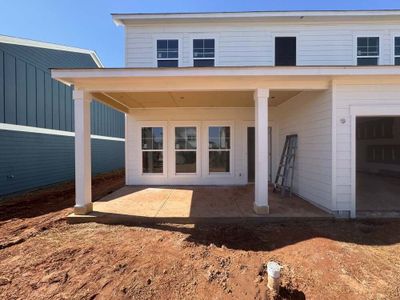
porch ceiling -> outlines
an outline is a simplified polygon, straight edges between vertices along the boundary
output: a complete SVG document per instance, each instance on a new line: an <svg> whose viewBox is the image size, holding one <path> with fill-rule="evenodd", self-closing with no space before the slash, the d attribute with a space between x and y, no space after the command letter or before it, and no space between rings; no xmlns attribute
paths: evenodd
<svg viewBox="0 0 400 300"><path fill-rule="evenodd" d="M167 107L254 107L253 92L249 91L198 91L196 92L118 92L102 93L103 95L121 103L129 108L144 108ZM302 91L271 91L269 105L272 106L277 106L293 97ZM95 93L98 98L102 96Z"/></svg>
<svg viewBox="0 0 400 300"><path fill-rule="evenodd" d="M313 67L225 67L203 68L159 68L84 69L52 69L52 78L69 85L74 85L75 89L90 93L94 98L123 112L128 112L130 108L163 107L177 107L181 106L190 107L222 107L226 106L243 107L253 106L253 92L257 89L270 89L270 105L275 106L293 97L301 91L322 90L330 89L332 85L332 80L350 80L364 83L368 81L375 83L378 75L380 80L384 79L397 84L400 80L400 72L398 67L392 66L364 67L341 67L337 66Z"/></svg>

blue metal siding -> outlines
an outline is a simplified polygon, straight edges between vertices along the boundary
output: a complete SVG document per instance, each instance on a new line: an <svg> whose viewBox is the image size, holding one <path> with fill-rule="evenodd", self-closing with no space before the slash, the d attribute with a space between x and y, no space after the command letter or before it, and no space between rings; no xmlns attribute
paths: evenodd
<svg viewBox="0 0 400 300"><path fill-rule="evenodd" d="M30 126L37 126L36 119L37 121L36 114L36 108L37 104L36 99L36 74L34 66L28 64L27 67L27 74L26 78L27 82L27 125Z"/></svg>
<svg viewBox="0 0 400 300"><path fill-rule="evenodd" d="M49 68L58 67L82 67L86 68L97 67L91 56L86 54L0 43L0 123L5 123L68 131L74 131L74 111L72 95L72 88L52 79ZM0 130L0 195L13 193L63 181L74 179L74 137L66 136L4 130ZM124 167L124 141L92 139L92 167L93 173L105 172ZM124 114L114 110L100 103L93 101L91 105L92 119L92 134L124 138Z"/></svg>
<svg viewBox="0 0 400 300"><path fill-rule="evenodd" d="M97 68L98 66L94 61L90 54L58 50L28 46L14 44L2 43L0 41L0 50L4 51L17 57L22 58L28 63L34 65L43 70L46 70L52 68Z"/></svg>
<svg viewBox="0 0 400 300"><path fill-rule="evenodd" d="M66 104L65 108L66 118L66 130L69 131L73 131L72 128L72 115L73 111L72 107L73 105L72 94L72 90L71 88L67 88L66 91Z"/></svg>
<svg viewBox="0 0 400 300"><path fill-rule="evenodd" d="M95 174L107 172L116 169L121 169L125 167L125 159L124 155L125 149L124 142L120 141L113 141L97 139L92 139L92 173Z"/></svg>
<svg viewBox="0 0 400 300"><path fill-rule="evenodd" d="M4 116L5 98L4 79L4 54L1 50L0 52L0 122L4 122Z"/></svg>
<svg viewBox="0 0 400 300"><path fill-rule="evenodd" d="M91 123L91 130L92 134L98 135L102 135L115 137L124 138L124 123L125 121L124 114L115 110L111 109L107 106L94 100L91 104L91 116L92 114Z"/></svg>
<svg viewBox="0 0 400 300"><path fill-rule="evenodd" d="M60 136L35 133L0 130L0 166L0 196L68 180L74 179L74 137L68 136ZM123 168L124 166L124 142L107 140L92 139L92 167L93 174L101 173Z"/></svg>
<svg viewBox="0 0 400 300"><path fill-rule="evenodd" d="M53 128L53 110L52 99L52 80L50 74L45 74L45 127L49 129Z"/></svg>
<svg viewBox="0 0 400 300"><path fill-rule="evenodd" d="M52 105L53 103L52 108L53 108L52 113L53 117L52 115L53 122L52 129L60 129L59 118L59 91L58 93L59 83L56 81L52 80L52 98L53 96Z"/></svg>
<svg viewBox="0 0 400 300"><path fill-rule="evenodd" d="M16 66L17 78L16 76L17 86L17 124L26 125L27 123L27 93L26 68L26 64L20 60L18 59L17 58Z"/></svg>
<svg viewBox="0 0 400 300"><path fill-rule="evenodd" d="M15 68L16 62L15 58L11 55L5 54L4 59L4 68L5 78L4 82L5 90L5 122L11 124L16 124L16 72Z"/></svg>
<svg viewBox="0 0 400 300"><path fill-rule="evenodd" d="M0 122L44 128L68 131L74 131L74 111L72 95L72 88L50 78L50 71L32 64L32 62L41 60L40 65L43 67L44 63L41 59L47 58L55 52L57 53L56 57L60 59L59 51L64 54L69 52L54 50L42 52L36 49L30 49L30 51L17 51L16 53L20 55L30 53L33 55L41 54L39 58L31 57L17 57L15 53L11 54L1 49L15 49L26 46L11 45L12 47L6 47L0 42ZM117 137L124 137L124 127L119 125L124 124L124 114L114 110L106 105L93 101L92 104L92 133L98 135ZM72 58L68 56L71 62L78 64L80 55L84 66L94 67L95 64L90 55L85 54L73 53ZM86 60L90 57L91 63ZM54 58L49 61L53 62Z"/></svg>
<svg viewBox="0 0 400 300"><path fill-rule="evenodd" d="M65 92L65 85L60 85L59 88L59 114L60 126L60 130L66 131L65 117L66 113L65 108L66 104L65 97L66 93Z"/></svg>
<svg viewBox="0 0 400 300"><path fill-rule="evenodd" d="M44 128L45 126L45 114L44 83L44 72L38 69L36 69L36 86L37 98L36 96L37 102L37 127Z"/></svg>

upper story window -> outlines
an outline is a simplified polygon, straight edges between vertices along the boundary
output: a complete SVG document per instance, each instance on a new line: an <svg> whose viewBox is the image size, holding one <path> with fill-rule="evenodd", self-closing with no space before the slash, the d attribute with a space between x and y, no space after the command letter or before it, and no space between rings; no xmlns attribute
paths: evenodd
<svg viewBox="0 0 400 300"><path fill-rule="evenodd" d="M379 64L379 37L358 37L357 40L357 65L362 66L374 66Z"/></svg>
<svg viewBox="0 0 400 300"><path fill-rule="evenodd" d="M196 67L213 67L215 64L215 40L213 39L194 39L193 42L193 66Z"/></svg>
<svg viewBox="0 0 400 300"><path fill-rule="evenodd" d="M179 41L176 39L173 39L169 40L157 40L157 66L160 67L178 67L179 53Z"/></svg>
<svg viewBox="0 0 400 300"><path fill-rule="evenodd" d="M275 66L296 66L296 37L276 37L275 40Z"/></svg>
<svg viewBox="0 0 400 300"><path fill-rule="evenodd" d="M394 64L396 65L400 65L400 37L395 37L394 42Z"/></svg>

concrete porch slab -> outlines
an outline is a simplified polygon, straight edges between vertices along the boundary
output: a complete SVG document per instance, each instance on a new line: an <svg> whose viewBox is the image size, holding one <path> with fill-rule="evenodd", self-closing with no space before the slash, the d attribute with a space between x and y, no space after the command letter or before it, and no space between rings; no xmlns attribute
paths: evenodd
<svg viewBox="0 0 400 300"><path fill-rule="evenodd" d="M83 216L73 214L68 217L68 222L75 223L94 222L112 224L163 223L219 223L266 222L296 220L309 220L332 219L332 215L323 211L297 196L282 198L270 190L269 197L270 214L263 216L255 214L253 209L254 195L254 186L190 186L170 187L126 186L94 203L92 213Z"/></svg>

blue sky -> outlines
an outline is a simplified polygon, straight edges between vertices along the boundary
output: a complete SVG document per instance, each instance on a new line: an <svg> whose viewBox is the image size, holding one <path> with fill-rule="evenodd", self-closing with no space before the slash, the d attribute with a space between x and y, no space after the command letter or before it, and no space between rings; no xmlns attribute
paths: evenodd
<svg viewBox="0 0 400 300"><path fill-rule="evenodd" d="M145 12L193 12L216 11L249 11L272 10L316 10L339 9L400 9L400 0L332 0L328 1L318 0L229 0L139 0L13 0L1 0L0 21L0 34L15 36L91 49L95 50L106 67L118 67L123 66L123 28L114 26L109 13Z"/></svg>

